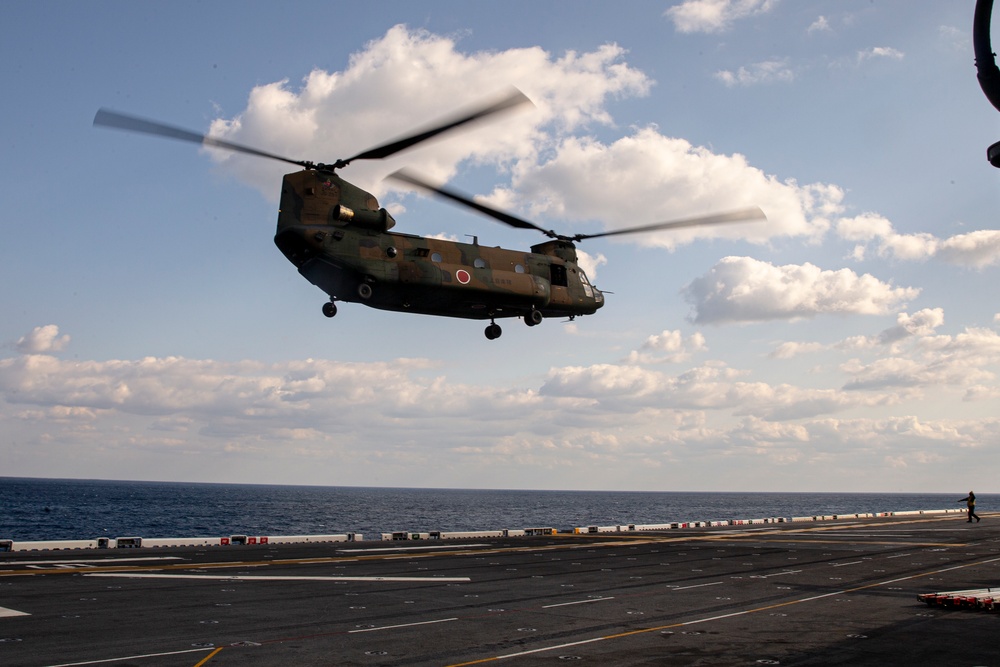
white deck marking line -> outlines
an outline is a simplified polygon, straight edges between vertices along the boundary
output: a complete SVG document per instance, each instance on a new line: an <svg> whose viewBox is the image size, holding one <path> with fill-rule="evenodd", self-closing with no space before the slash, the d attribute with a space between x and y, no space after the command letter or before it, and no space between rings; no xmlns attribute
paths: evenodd
<svg viewBox="0 0 1000 667"><path fill-rule="evenodd" d="M97 563L107 563L114 564L126 562L143 561L172 560L184 560L184 558L176 556L150 556L146 557L116 558L90 559L74 559L19 561L15 560L4 560L0 561L0 566L23 565L43 565L56 564L75 565Z"/></svg>
<svg viewBox="0 0 1000 667"><path fill-rule="evenodd" d="M783 576L787 575L798 574L804 570L782 570L782 571L775 573L764 575L749 575L749 578L756 579L765 579L778 576Z"/></svg>
<svg viewBox="0 0 1000 667"><path fill-rule="evenodd" d="M348 631L348 634L368 632L372 632L384 630L404 628L434 624L449 622L459 620L456 616L451 618L439 619L435 620L402 624L396 625L357 629Z"/></svg>
<svg viewBox="0 0 1000 667"><path fill-rule="evenodd" d="M469 577L430 577L380 576L257 576L194 574L121 573L109 573L96 572L83 575L89 577L146 578L171 579L207 580L216 581L348 581L371 582L413 582L434 583L443 582L447 583L472 581Z"/></svg>
<svg viewBox="0 0 1000 667"><path fill-rule="evenodd" d="M553 646L529 650L517 653L496 656L495 660L500 660L524 656L532 654L572 647L593 643L606 640L605 636L594 638Z"/></svg>
<svg viewBox="0 0 1000 667"><path fill-rule="evenodd" d="M583 600L554 604L542 606L542 608L545 609L590 603L611 600L615 598L612 596L605 597Z"/></svg>
<svg viewBox="0 0 1000 667"><path fill-rule="evenodd" d="M7 608L0 607L0 618L5 617L30 616L31 614Z"/></svg>
<svg viewBox="0 0 1000 667"><path fill-rule="evenodd" d="M677 591L716 585L722 584L725 582L720 581L714 582L689 586L673 588L669 589L672 591Z"/></svg>
<svg viewBox="0 0 1000 667"><path fill-rule="evenodd" d="M842 536L859 537L882 537L905 538L911 538L915 536L908 533L894 532L872 533L865 532L863 533L845 532L847 531L838 534Z"/></svg>
<svg viewBox="0 0 1000 667"><path fill-rule="evenodd" d="M849 562L832 564L832 567L839 567L851 565L858 564L862 563L864 561L852 561L854 562Z"/></svg>
<svg viewBox="0 0 1000 667"><path fill-rule="evenodd" d="M211 647L200 648L181 650L169 652L155 653L139 655L125 656L114 658L68 663L63 663L44 666L47 667L76 667L86 665L91 665L123 661L185 654L190 653L207 652L215 649Z"/></svg>

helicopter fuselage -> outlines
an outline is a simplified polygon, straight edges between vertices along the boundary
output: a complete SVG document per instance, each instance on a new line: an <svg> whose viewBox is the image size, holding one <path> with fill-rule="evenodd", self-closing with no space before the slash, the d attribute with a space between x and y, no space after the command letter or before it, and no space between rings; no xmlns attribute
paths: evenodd
<svg viewBox="0 0 1000 667"><path fill-rule="evenodd" d="M395 221L373 196L330 172L306 170L284 176L275 243L301 274L335 301L357 302L377 309L482 320L522 316L532 326L547 317L570 317L592 314L605 304L603 294L591 284L577 262L576 249L570 241L555 239L533 246L529 252L487 246L392 232Z"/></svg>
<svg viewBox="0 0 1000 667"><path fill-rule="evenodd" d="M578 262L575 242L599 237L767 219L759 207L585 234L563 235L487 205L450 188L429 183L406 169L389 174L389 178L441 196L513 228L536 231L550 238L527 251L481 246L475 236L473 244L392 232L395 220L373 195L339 177L336 172L357 160L380 160L468 124L530 104L530 100L514 88L501 97L409 135L327 164L298 160L149 119L100 108L94 118L95 125L185 141L297 165L303 170L283 177L275 244L300 273L330 297L321 310L328 318L337 315L337 301L357 302L383 310L491 321L484 334L494 340L502 334L494 319L520 317L531 327L541 323L545 317L573 317L592 314L604 305L604 293L592 286Z"/></svg>

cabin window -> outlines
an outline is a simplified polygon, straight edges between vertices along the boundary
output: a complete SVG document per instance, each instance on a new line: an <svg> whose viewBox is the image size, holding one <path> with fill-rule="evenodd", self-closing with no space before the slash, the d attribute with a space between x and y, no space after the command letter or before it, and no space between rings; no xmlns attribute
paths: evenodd
<svg viewBox="0 0 1000 667"><path fill-rule="evenodd" d="M477 268L486 268L487 265L485 261L481 258L476 258L473 263L474 267Z"/></svg>
<svg viewBox="0 0 1000 667"><path fill-rule="evenodd" d="M438 262L438 263L442 261L442 257L440 253L436 252L435 252L431 254L431 260L434 262Z"/></svg>
<svg viewBox="0 0 1000 667"><path fill-rule="evenodd" d="M428 257L429 253L429 249L425 248L418 248L414 251L414 255L419 258L424 258Z"/></svg>
<svg viewBox="0 0 1000 667"><path fill-rule="evenodd" d="M560 264L552 263L550 266L550 281L553 286L558 286L567 287L567 276L566 267Z"/></svg>
<svg viewBox="0 0 1000 667"><path fill-rule="evenodd" d="M514 268L515 272L515 273L522 274L526 271L525 270L524 266L520 264L516 264Z"/></svg>

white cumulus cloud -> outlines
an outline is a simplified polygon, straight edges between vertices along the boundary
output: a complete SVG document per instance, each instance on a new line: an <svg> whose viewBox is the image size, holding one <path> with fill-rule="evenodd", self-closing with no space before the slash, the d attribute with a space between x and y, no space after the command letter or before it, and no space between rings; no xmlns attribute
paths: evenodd
<svg viewBox="0 0 1000 667"><path fill-rule="evenodd" d="M608 230L721 212L757 205L767 214L767 223L732 224L696 227L634 236L634 242L671 249L699 238L730 238L762 243L773 237L798 236L816 240L828 229L830 217L841 210L842 189L824 184L800 185L792 181L782 181L750 165L744 155L720 155L680 138L668 137L649 126L608 144L586 137L568 137L561 142L551 156L536 164L525 160L514 169L512 187L495 189L489 201L500 208L510 208L522 201L534 202L529 214L577 220L600 220ZM605 196L610 189L617 193L616 197Z"/></svg>
<svg viewBox="0 0 1000 667"><path fill-rule="evenodd" d="M996 398L1000 340L996 331L970 328L956 335L938 335L944 315L935 308L897 316L897 324L870 360L852 359L838 366L846 380L841 387L806 386L765 380L766 371L735 368L716 360L689 366L684 362L709 348L705 334L665 330L637 342L636 353L646 359L553 368L545 376L511 386L453 381L439 365L420 358L365 363L307 359L268 363L158 357L117 360L61 360L46 353L24 354L0 359L0 426L8 436L0 446L6 457L27 448L46 455L49 474L105 474L127 459L134 477L188 476L209 465L213 481L238 481L243 470L282 483L471 484L488 467L494 483L538 485L556 470L571 470L589 480L636 479L637 473L667 466L705 472L728 460L725 470L760 471L757 465L796 464L797 475L840 469L848 481L857 452L891 458L916 467L939 456L957 463L955 448L1000 443L1000 419L912 418L906 398L948 390L972 410ZM672 372L642 365L670 360L681 366ZM283 469L289 457L299 465Z"/></svg>
<svg viewBox="0 0 1000 667"><path fill-rule="evenodd" d="M828 20L825 16L821 15L807 28L807 33L811 34L817 32L831 32L832 30Z"/></svg>
<svg viewBox="0 0 1000 667"><path fill-rule="evenodd" d="M70 341L70 335L59 336L59 326L51 324L34 328L31 333L21 337L15 344L15 349L22 354L39 354L62 351Z"/></svg>
<svg viewBox="0 0 1000 667"><path fill-rule="evenodd" d="M678 363L689 360L693 354L707 350L705 338L701 333L696 333L686 337L679 330L665 330L659 334L649 336L640 348L631 352L628 357L627 361L632 364L667 363Z"/></svg>
<svg viewBox="0 0 1000 667"><path fill-rule="evenodd" d="M868 212L851 218L838 218L834 228L841 239L858 242L852 255L857 260L864 259L869 253L869 248L873 247L876 257L915 261L935 258L956 265L980 269L1000 263L1000 230L978 230L942 239L928 233L902 234L896 231L892 223L880 214Z"/></svg>
<svg viewBox="0 0 1000 667"><path fill-rule="evenodd" d="M730 257L722 258L706 275L696 279L684 288L685 297L696 309L692 320L697 323L747 322L814 317L820 314L883 314L919 294L919 289L895 287L868 274L859 275L848 269L824 270L811 264L777 266L748 257Z"/></svg>
<svg viewBox="0 0 1000 667"><path fill-rule="evenodd" d="M739 67L736 71L724 70L715 73L715 77L727 86L731 87L738 86L748 86L773 83L789 83L795 79L795 74L789 65L787 59L774 59Z"/></svg>
<svg viewBox="0 0 1000 667"><path fill-rule="evenodd" d="M645 96L654 82L626 62L623 48L609 44L588 52L549 53L537 47L463 54L455 40L397 25L354 55L344 71L313 70L298 87L282 80L254 87L244 111L212 123L212 136L276 153L330 162L406 134L488 99L492 91L484 91L482 81L495 81L497 91L512 85L524 91L536 107L500 117L486 129L474 127L385 160L354 162L343 172L350 180L379 195L407 190L381 178L405 164L419 164L422 177L445 183L464 161L494 164L509 183L498 184L486 200L494 206L573 221L596 222L609 229L710 214L757 205L769 216L767 224L704 226L627 238L634 242L671 248L702 238L738 238L761 244L776 236L821 237L842 209L843 190L833 184L802 184L761 171L740 154L722 155L681 138L666 136L652 126L638 128L612 142L601 142L588 132L596 125L614 125L606 105L615 98ZM278 194L276 184L287 165L244 155L213 152L224 168L273 198ZM780 61L758 64L746 78L788 79L790 72ZM732 3L724 12L765 11L769 3ZM386 98L405 99L407 103L385 107ZM618 196L605 196L610 187ZM397 211L400 202L388 202Z"/></svg>
<svg viewBox="0 0 1000 667"><path fill-rule="evenodd" d="M457 164L464 160L500 162L532 154L543 141L542 126L553 132L565 132L590 123L611 123L603 104L613 96L645 95L651 83L645 75L623 63L624 49L610 44L585 53L568 52L558 57L536 47L464 54L453 39L397 25L353 55L346 70L334 72L314 69L297 88L285 80L259 85L251 91L246 109L232 117L215 120L211 129L212 136L276 153L326 162L348 157L456 114L511 86L519 87L534 103L535 110L494 119L488 131L471 129L449 135L447 140L430 142L407 154L418 152L422 173L441 183L454 174ZM238 154L213 152L226 168L270 197L275 197L277 177L288 166ZM351 163L349 179L379 193L385 188L381 178L404 164L397 159ZM386 106L386 98L403 102ZM483 82L496 82L493 90Z"/></svg>
<svg viewBox="0 0 1000 667"><path fill-rule="evenodd" d="M762 14L770 11L778 4L777 0L686 0L680 4L673 6L664 13L673 22L676 29L683 33L693 33L697 32L712 33L722 32L732 27L735 22L750 16Z"/></svg>
<svg viewBox="0 0 1000 667"><path fill-rule="evenodd" d="M769 354L769 358L778 359L789 359L808 354L829 350L851 351L887 348L893 353L898 352L900 344L916 338L933 336L938 328L944 324L944 313L942 308L927 308L911 314L905 312L897 314L897 324L871 336L864 335L852 336L831 344L812 342L788 341L781 343Z"/></svg>
<svg viewBox="0 0 1000 667"><path fill-rule="evenodd" d="M905 56L903 52L891 47L874 47L857 52L857 60L859 64L869 60L884 59L899 61L903 60Z"/></svg>

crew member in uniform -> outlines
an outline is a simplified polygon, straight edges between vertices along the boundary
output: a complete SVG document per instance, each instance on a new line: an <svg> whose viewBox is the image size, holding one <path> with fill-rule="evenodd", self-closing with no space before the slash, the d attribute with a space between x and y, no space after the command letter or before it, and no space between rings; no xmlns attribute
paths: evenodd
<svg viewBox="0 0 1000 667"><path fill-rule="evenodd" d="M968 522L972 522L973 517L977 522L981 521L979 516L975 514L976 497L971 489L967 497L957 502L966 502L968 510Z"/></svg>

